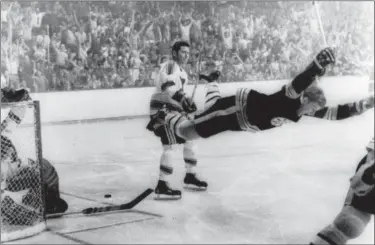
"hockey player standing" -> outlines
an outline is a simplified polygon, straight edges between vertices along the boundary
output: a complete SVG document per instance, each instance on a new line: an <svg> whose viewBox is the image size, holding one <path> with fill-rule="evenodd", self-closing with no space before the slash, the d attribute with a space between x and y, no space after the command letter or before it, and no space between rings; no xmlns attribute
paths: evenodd
<svg viewBox="0 0 375 245"><path fill-rule="evenodd" d="M188 43L184 41L176 41L172 47L172 60L166 62L161 65L160 71L156 81L156 91L153 95L150 102L150 113L151 119L161 108L168 108L168 110L186 114L194 112L197 110L195 103L184 93L184 88L188 81L188 77L186 72L183 67L185 66L189 58L190 47ZM185 185L192 185L194 188L207 189L207 183L198 179L196 173L197 158L194 149L194 145L192 141L187 141L182 138L177 136L167 126L159 126L154 132L156 136L160 137L163 148L163 152L160 159L160 174L158 183L154 191L160 199L168 198L169 199L176 199L181 198L181 191L179 190L170 188L169 183L169 178L173 172L172 147L177 144L183 144L183 156L185 164L186 172L184 180Z"/></svg>
<svg viewBox="0 0 375 245"><path fill-rule="evenodd" d="M367 153L359 163L357 167L356 172L350 180L351 181L348 193L343 207L332 223L319 232L310 244L310 245L321 244L327 244L336 245L347 244L348 240L354 239L360 236L363 232L371 219L371 216L375 214L375 175L374 152L374 137L367 147Z"/></svg>
<svg viewBox="0 0 375 245"><path fill-rule="evenodd" d="M209 84L206 97L206 102L205 111L196 115L193 120L180 113L168 111L167 109L162 110L150 121L150 125L154 124L154 127L149 127L151 130L156 128L160 125L166 125L176 136L188 140L193 140L199 138L207 138L228 130L233 131L247 131L256 132L271 129L282 125L287 122L298 122L302 116L306 115L331 120L338 120L343 119L360 114L369 109L374 107L374 96L352 103L332 107L325 107L326 99L322 90L316 86L311 86L314 82L317 76L324 75L326 66L335 63L335 57L332 49L328 48L322 50L304 71L295 77L292 81L277 92L269 95L263 94L254 90L245 88L239 89L235 95L225 97L221 97L217 86L213 83L218 74L214 72L207 77L200 75L201 78L208 80Z"/></svg>

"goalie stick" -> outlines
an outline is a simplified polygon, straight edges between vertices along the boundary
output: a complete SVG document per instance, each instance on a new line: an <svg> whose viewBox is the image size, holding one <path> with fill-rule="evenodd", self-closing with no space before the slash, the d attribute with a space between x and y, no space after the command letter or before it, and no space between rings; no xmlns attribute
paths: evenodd
<svg viewBox="0 0 375 245"><path fill-rule="evenodd" d="M48 219L57 218L63 216L79 214L83 214L86 215L98 213L109 212L115 211L132 209L134 207L142 201L148 196L152 193L154 192L154 190L150 188L146 189L146 190L131 201L130 202L119 205L106 206L102 207L92 207L84 209L81 211L63 213L59 213L46 215L47 220Z"/></svg>

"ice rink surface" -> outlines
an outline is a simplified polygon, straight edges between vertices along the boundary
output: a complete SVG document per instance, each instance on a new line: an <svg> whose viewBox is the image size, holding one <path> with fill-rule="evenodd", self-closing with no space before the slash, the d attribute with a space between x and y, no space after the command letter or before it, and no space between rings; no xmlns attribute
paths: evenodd
<svg viewBox="0 0 375 245"><path fill-rule="evenodd" d="M88 216L76 215L48 221L49 230L39 235L12 243L117 244L156 243L227 243L308 244L313 236L321 229L331 222L341 209L349 184L349 179L353 174L358 163L365 153L365 147L374 133L373 109L363 115L342 121L329 121L307 118L296 124L288 124L283 127L255 134L246 132L229 132L204 140L197 141L198 165L199 176L209 182L209 189L205 192L196 192L184 190L182 199L177 201L155 201L152 194L132 211L101 214ZM102 206L106 203L120 204L128 201L149 187L155 188L158 178L161 147L157 138L145 129L146 119L103 122L99 123L45 126L42 131L44 156L54 164L60 176L60 189L70 206L68 211L78 211L88 207ZM181 188L184 175L184 165L181 146L176 148L172 186ZM349 244L374 244L374 219L363 235ZM113 198L105 199L104 194L111 194Z"/></svg>

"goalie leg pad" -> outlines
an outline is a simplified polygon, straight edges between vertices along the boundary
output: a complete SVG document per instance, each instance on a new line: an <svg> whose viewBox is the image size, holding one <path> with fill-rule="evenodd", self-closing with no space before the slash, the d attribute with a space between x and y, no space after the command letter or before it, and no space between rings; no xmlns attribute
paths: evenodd
<svg viewBox="0 0 375 245"><path fill-rule="evenodd" d="M15 203L12 198L8 196L7 196L2 200L1 205L1 210L3 222L5 222L11 225L25 225L30 226L32 225L39 219L40 215L37 211L30 209L29 209L22 205Z"/></svg>

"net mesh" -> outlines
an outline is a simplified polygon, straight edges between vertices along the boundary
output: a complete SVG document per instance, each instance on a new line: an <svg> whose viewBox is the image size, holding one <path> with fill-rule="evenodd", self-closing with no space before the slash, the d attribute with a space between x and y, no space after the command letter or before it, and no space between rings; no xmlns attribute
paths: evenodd
<svg viewBox="0 0 375 245"><path fill-rule="evenodd" d="M42 157L41 152L39 105L37 102L26 102L28 103L8 104L1 104L1 118L2 122L1 133L1 242L19 239L37 234L45 229L45 215L44 195L42 185L42 175L39 163ZM22 119L19 117L22 113Z"/></svg>

